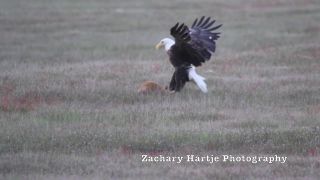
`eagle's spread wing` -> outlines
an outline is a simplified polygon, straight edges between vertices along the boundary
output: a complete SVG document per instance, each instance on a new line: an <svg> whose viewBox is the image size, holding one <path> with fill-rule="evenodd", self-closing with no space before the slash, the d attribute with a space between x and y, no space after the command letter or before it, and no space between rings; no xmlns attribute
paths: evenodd
<svg viewBox="0 0 320 180"><path fill-rule="evenodd" d="M204 16L198 21L200 22L197 22L198 19L195 20L190 30L191 41L190 43L202 56L205 60L209 60L211 56L211 53L215 52L216 45L215 42L219 37L220 33L215 32L211 32L221 27L223 25L221 24L217 26L213 27L212 26L215 22L215 20L210 21L210 17L206 18L206 20Z"/></svg>
<svg viewBox="0 0 320 180"><path fill-rule="evenodd" d="M205 18L204 16L199 19L201 20L196 19L193 23L190 29L185 25L177 23L176 25L172 27L170 31L172 36L175 38L175 44L172 50L175 55L176 61L190 63L195 66L199 66L206 61L210 59L212 53L215 52L216 45L215 42L219 37L219 33L213 31L221 27L222 24L214 27L212 26L215 22L215 20L211 21L210 17Z"/></svg>

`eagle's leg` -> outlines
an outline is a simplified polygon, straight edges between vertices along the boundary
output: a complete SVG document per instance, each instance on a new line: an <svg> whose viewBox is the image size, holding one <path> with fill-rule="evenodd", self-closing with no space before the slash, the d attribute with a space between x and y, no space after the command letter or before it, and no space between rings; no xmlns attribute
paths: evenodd
<svg viewBox="0 0 320 180"><path fill-rule="evenodd" d="M183 88L186 82L187 81L181 81L181 80L176 83L175 91L178 92Z"/></svg>
<svg viewBox="0 0 320 180"><path fill-rule="evenodd" d="M176 80L175 76L176 72L175 71L171 79L169 86L169 91L171 92L175 92L176 86Z"/></svg>
<svg viewBox="0 0 320 180"><path fill-rule="evenodd" d="M175 80L175 91L178 92L184 87L187 81L189 81L188 75L188 71L189 67L181 66L183 67L176 68L175 75L174 73L175 77L174 76Z"/></svg>

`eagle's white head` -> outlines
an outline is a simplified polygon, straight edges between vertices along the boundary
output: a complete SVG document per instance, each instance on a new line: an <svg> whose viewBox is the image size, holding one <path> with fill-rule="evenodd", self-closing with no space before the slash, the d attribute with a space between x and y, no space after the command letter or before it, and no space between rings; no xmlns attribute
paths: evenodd
<svg viewBox="0 0 320 180"><path fill-rule="evenodd" d="M159 49L164 47L164 48L167 52L171 47L171 46L175 44L175 41L169 38L165 38L163 39L156 45L156 49Z"/></svg>

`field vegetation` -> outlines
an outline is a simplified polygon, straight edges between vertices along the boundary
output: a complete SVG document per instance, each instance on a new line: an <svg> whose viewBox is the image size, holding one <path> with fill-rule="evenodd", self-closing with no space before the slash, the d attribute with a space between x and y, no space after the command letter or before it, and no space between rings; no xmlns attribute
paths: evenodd
<svg viewBox="0 0 320 180"><path fill-rule="evenodd" d="M185 1L175 0L135 0L131 1L75 0L9 0L0 2L0 179L165 179L201 179L316 179L320 177L320 2L316 0L214 0ZM138 94L137 89L144 80L151 80L167 86L174 71L165 52L155 50L154 46L161 39L169 36L169 28L178 21L191 24L194 19L203 15L211 16L223 24L221 37L217 43L217 50L212 59L196 70L207 79L209 93L205 94L190 82L179 94ZM249 163L141 163L141 154L174 156L191 154L202 155L279 155L289 157L285 164Z"/></svg>

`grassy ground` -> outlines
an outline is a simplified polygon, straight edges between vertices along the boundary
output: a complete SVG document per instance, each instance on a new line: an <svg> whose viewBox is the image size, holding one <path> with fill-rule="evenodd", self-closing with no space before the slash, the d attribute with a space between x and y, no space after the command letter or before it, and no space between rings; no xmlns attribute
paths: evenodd
<svg viewBox="0 0 320 180"><path fill-rule="evenodd" d="M134 1L36 0L22 1L0 1L0 179L163 179L162 174L168 179L316 179L320 176L320 6L319 0L276 0L268 1L248 0L212 1L208 0L194 1L165 0L157 1L138 0ZM160 39L169 35L169 28L178 21L190 24L194 18L204 15L214 16L218 23L223 23L222 36L218 41L217 52L211 60L197 71L207 78L209 93L205 95L190 82L181 93L172 95L154 94L142 96L136 93L138 85L145 80L153 80L165 86L169 81L173 70L164 52L155 50L154 46ZM241 155L280 155L289 157L285 164L213 163L141 163L141 154L162 155L219 155L224 154Z"/></svg>

